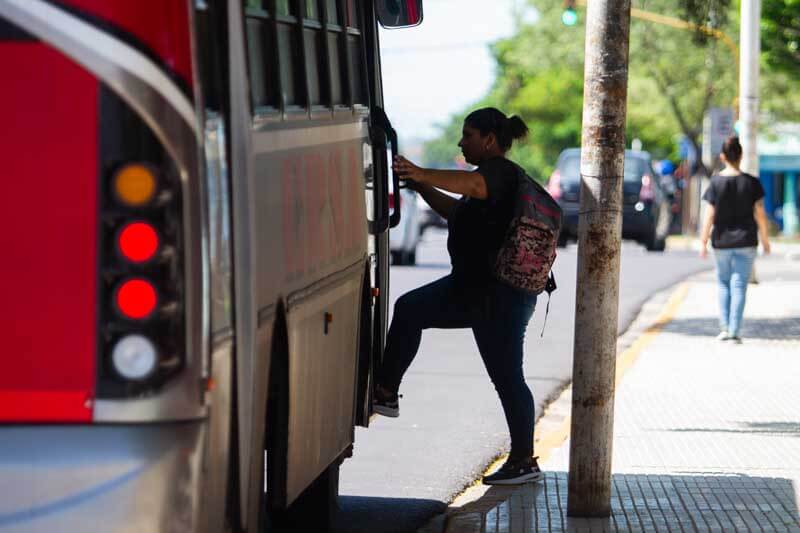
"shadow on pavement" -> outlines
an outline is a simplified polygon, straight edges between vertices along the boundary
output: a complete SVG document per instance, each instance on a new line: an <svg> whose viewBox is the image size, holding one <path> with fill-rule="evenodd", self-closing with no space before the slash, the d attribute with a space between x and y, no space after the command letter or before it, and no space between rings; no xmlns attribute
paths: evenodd
<svg viewBox="0 0 800 533"><path fill-rule="evenodd" d="M696 433L728 433L751 434L776 435L800 437L800 422L768 422L752 423L746 422L740 424L740 428L676 428L667 430L673 432Z"/></svg>
<svg viewBox="0 0 800 533"><path fill-rule="evenodd" d="M567 517L567 472L550 472L544 482L515 488L491 487L480 498L450 512L446 522L446 533L565 531L640 531L682 530L686 531L795 530L800 527L796 493L791 479L758 477L741 474L716 474L689 472L679 475L616 474L612 476L611 516L607 518L585 518Z"/></svg>
<svg viewBox="0 0 800 533"><path fill-rule="evenodd" d="M791 340L796 340L800 335L800 317L775 318L771 319L761 318L749 318L745 317L740 334L744 339ZM674 319L663 327L662 331L694 336L715 337L719 332L719 321L715 318L708 318Z"/></svg>
<svg viewBox="0 0 800 533"><path fill-rule="evenodd" d="M414 533L426 523L433 516L444 512L448 505L442 501L408 498L391 498L348 496L339 496L339 509L333 533Z"/></svg>

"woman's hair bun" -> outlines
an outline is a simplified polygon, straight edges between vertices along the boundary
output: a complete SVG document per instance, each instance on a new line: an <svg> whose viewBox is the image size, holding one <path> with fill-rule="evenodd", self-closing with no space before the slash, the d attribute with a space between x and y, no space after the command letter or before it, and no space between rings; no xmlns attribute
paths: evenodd
<svg viewBox="0 0 800 533"><path fill-rule="evenodd" d="M470 113L465 119L465 123L474 128L478 129L483 137L493 132L496 137L499 145L503 151L507 151L511 147L513 140L526 136L529 130L525 123L519 116L515 115L508 117L503 113L497 109L492 107L487 107L478 109Z"/></svg>
<svg viewBox="0 0 800 533"><path fill-rule="evenodd" d="M506 133L513 139L519 139L524 137L529 133L529 129L522 119L518 115L514 115L507 118L505 124Z"/></svg>
<svg viewBox="0 0 800 533"><path fill-rule="evenodd" d="M722 147L722 152L729 163L736 165L741 161L743 150L738 136L734 135L725 140Z"/></svg>

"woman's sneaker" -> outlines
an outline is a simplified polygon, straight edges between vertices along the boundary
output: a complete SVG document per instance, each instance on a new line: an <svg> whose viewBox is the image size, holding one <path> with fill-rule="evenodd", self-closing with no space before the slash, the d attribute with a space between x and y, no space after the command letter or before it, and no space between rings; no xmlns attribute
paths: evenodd
<svg viewBox="0 0 800 533"><path fill-rule="evenodd" d="M399 417L399 398L403 396L396 393L392 394L385 394L380 387L376 387L373 393L373 411L378 414L388 417L394 418Z"/></svg>
<svg viewBox="0 0 800 533"><path fill-rule="evenodd" d="M503 466L494 473L483 477L483 483L487 485L512 485L537 482L544 479L544 474L540 469L537 462L538 456L533 458L521 460L513 460L509 458Z"/></svg>

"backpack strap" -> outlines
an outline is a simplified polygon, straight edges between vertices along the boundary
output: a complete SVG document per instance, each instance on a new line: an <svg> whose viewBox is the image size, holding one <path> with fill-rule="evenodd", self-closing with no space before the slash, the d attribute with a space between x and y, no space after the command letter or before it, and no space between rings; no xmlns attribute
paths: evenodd
<svg viewBox="0 0 800 533"><path fill-rule="evenodd" d="M548 301L546 307L546 313L541 334L540 333L540 337L543 337L544 332L546 325L550 302L552 292L556 290L557 286L552 269L547 280L544 290L548 295Z"/></svg>

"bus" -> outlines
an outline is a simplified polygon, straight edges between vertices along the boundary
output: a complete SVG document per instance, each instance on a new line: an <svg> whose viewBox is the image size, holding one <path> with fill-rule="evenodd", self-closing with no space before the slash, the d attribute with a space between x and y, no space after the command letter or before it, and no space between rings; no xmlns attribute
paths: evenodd
<svg viewBox="0 0 800 533"><path fill-rule="evenodd" d="M0 0L0 64L6 73L0 86L2 184L7 201L2 213L0 277L2 346L0 383L0 527L3 531L208 532L323 531L331 524L336 506L339 464L352 453L356 426L370 425L372 373L382 356L388 315L389 228L398 223L400 212L389 208L389 193L400 186L390 168L390 155L397 152L397 138L383 109L378 26L405 27L422 22L420 0Z"/></svg>

